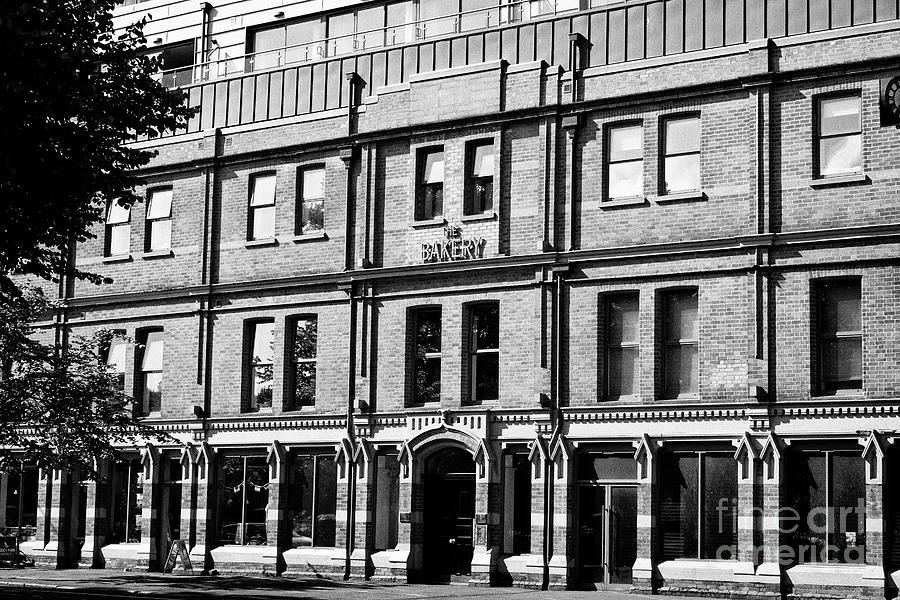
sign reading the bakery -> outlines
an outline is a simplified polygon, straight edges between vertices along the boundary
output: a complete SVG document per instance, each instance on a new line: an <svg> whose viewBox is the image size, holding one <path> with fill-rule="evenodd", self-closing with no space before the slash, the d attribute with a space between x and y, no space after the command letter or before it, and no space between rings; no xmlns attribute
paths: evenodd
<svg viewBox="0 0 900 600"><path fill-rule="evenodd" d="M421 248L421 254L422 262L427 263L446 262L482 258L486 244L486 238L471 238L463 237L461 227L457 225L449 225L444 228L444 239L422 243Z"/></svg>

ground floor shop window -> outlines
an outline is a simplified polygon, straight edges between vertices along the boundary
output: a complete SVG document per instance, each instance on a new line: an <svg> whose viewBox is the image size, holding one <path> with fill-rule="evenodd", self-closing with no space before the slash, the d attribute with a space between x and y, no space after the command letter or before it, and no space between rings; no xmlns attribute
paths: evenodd
<svg viewBox="0 0 900 600"><path fill-rule="evenodd" d="M526 453L508 454L504 457L504 509L503 513L504 527L504 551L513 554L530 554L531 538L531 511L532 499L531 470L532 464Z"/></svg>
<svg viewBox="0 0 900 600"><path fill-rule="evenodd" d="M252 545L267 545L266 520L269 495L268 482L268 471L265 456L229 456L224 459L221 473L220 486L222 497L220 540L221 544Z"/></svg>
<svg viewBox="0 0 900 600"><path fill-rule="evenodd" d="M737 539L737 464L732 453L712 452L671 452L660 456L659 470L660 492L660 524L663 558L667 560L679 558L736 559Z"/></svg>
<svg viewBox="0 0 900 600"><path fill-rule="evenodd" d="M143 504L143 469L138 457L113 464L111 475L111 504L110 527L110 543L135 543L141 541L142 512Z"/></svg>
<svg viewBox="0 0 900 600"><path fill-rule="evenodd" d="M785 506L781 515L781 528L790 540L793 562L801 564L810 562L831 563L863 563L865 556L865 510L866 506L865 463L859 451L797 451L789 454L786 461L787 489Z"/></svg>
<svg viewBox="0 0 900 600"><path fill-rule="evenodd" d="M5 483L5 494L3 498L5 504L2 516L2 528L4 535L14 536L19 534L20 540L33 539L36 535L38 492L38 469L33 466L25 465L22 469L16 472L9 472L4 475Z"/></svg>
<svg viewBox="0 0 900 600"><path fill-rule="evenodd" d="M392 549L396 547L398 542L399 490L400 465L396 455L377 455L376 484L376 496L374 520L375 524L375 549L380 550Z"/></svg>
<svg viewBox="0 0 900 600"><path fill-rule="evenodd" d="M334 547L335 541L337 475L336 464L332 455L305 455L299 454L292 457L288 475L288 508L286 512L291 536L291 546L295 548L312 546L321 547Z"/></svg>

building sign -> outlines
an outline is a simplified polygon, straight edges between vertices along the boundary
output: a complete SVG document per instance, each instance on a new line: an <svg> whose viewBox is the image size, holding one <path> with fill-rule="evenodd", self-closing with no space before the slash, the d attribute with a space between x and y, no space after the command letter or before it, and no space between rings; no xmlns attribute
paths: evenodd
<svg viewBox="0 0 900 600"><path fill-rule="evenodd" d="M445 239L422 243L421 250L421 258L424 263L446 262L482 258L486 244L486 238L463 238L460 225L449 225L444 228Z"/></svg>

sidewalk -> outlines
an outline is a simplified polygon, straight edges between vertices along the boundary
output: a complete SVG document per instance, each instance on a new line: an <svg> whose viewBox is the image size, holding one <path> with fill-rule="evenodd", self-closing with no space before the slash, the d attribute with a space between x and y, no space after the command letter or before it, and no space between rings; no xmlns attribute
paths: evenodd
<svg viewBox="0 0 900 600"><path fill-rule="evenodd" d="M196 599L212 597L240 597L245 600L265 600L287 598L334 600L352 599L405 600L419 598L438 600L453 598L500 598L513 595L516 600L533 600L545 598L560 600L580 599L633 600L645 597L631 595L622 590L548 592L513 588L478 588L461 585L437 585L332 581L326 579L254 576L198 576L82 569L49 571L33 569L1 569L0 574L0 598L45 598L124 597L180 599Z"/></svg>

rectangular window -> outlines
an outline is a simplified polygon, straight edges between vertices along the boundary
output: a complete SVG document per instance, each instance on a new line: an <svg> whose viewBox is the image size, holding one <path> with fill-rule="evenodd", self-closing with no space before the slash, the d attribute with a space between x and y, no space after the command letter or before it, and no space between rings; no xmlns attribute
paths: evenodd
<svg viewBox="0 0 900 600"><path fill-rule="evenodd" d="M147 234L146 251L169 250L171 247L172 219L171 221L172 191L171 189L152 190L149 195L147 213Z"/></svg>
<svg viewBox="0 0 900 600"><path fill-rule="evenodd" d="M220 542L224 545L267 545L267 536L266 521L269 496L269 482L266 458L262 456L226 456L222 464L221 483L223 487L221 494Z"/></svg>
<svg viewBox="0 0 900 600"><path fill-rule="evenodd" d="M643 127L639 124L610 127L607 131L607 199L617 199L643 196L643 146L642 139Z"/></svg>
<svg viewBox="0 0 900 600"><path fill-rule="evenodd" d="M605 338L606 372L606 396L611 399L639 394L639 325L638 320L639 310L638 306L639 296L635 293L611 296L606 299L606 334Z"/></svg>
<svg viewBox="0 0 900 600"><path fill-rule="evenodd" d="M788 453L785 463L787 476L786 505L791 518L782 522L782 529L789 535L797 562L863 563L865 558L865 515L866 503L865 480L865 461L857 451L800 451Z"/></svg>
<svg viewBox="0 0 900 600"><path fill-rule="evenodd" d="M659 472L667 474L660 478L660 525L663 559L668 560L681 558L736 559L737 529L737 462L731 453L699 452L685 453L665 453L660 456Z"/></svg>
<svg viewBox="0 0 900 600"><path fill-rule="evenodd" d="M120 256L129 254L130 250L130 235L131 231L130 218L130 209L123 206L116 201L109 204L106 221L105 256Z"/></svg>
<svg viewBox="0 0 900 600"><path fill-rule="evenodd" d="M369 8L362 8L357 11L356 15L357 19L356 28L357 33L356 38L356 47L360 50L374 49L384 45L385 34L384 30L385 22L385 6L374 6Z"/></svg>
<svg viewBox="0 0 900 600"><path fill-rule="evenodd" d="M436 308L418 309L413 313L415 341L414 356L414 377L413 402L417 404L429 402L436 402L440 400L441 377L441 308Z"/></svg>
<svg viewBox="0 0 900 600"><path fill-rule="evenodd" d="M442 205L444 178L444 152L442 147L423 150L418 152L417 177L417 193L415 211L415 220L422 221L434 219L442 215Z"/></svg>
<svg viewBox="0 0 900 600"><path fill-rule="evenodd" d="M299 205L297 213L296 235L305 234L324 230L325 207L324 202L324 183L325 171L324 167L314 167L301 170L300 175L300 196L298 200Z"/></svg>
<svg viewBox="0 0 900 600"><path fill-rule="evenodd" d="M818 322L819 389L820 393L833 393L839 390L857 390L862 388L862 335L861 312L861 285L859 280L823 281L816 285Z"/></svg>
<svg viewBox="0 0 900 600"><path fill-rule="evenodd" d="M862 173L862 135L860 111L861 99L859 95L838 97L826 97L818 99L817 108L817 129L816 133L817 153L817 177L827 177L858 173Z"/></svg>
<svg viewBox="0 0 900 600"><path fill-rule="evenodd" d="M143 469L138 457L120 462L114 463L111 481L112 487L112 493L110 531L111 543L136 543L141 541L142 512L143 502Z"/></svg>
<svg viewBox="0 0 900 600"><path fill-rule="evenodd" d="M249 323L247 327L247 337L249 353L246 369L248 399L246 405L247 412L255 412L262 408L272 408L272 391L274 360L274 321L259 321Z"/></svg>
<svg viewBox="0 0 900 600"><path fill-rule="evenodd" d="M286 513L293 548L314 546L319 547L333 547L335 543L335 534L337 495L337 467L332 455L297 455L292 457L288 478L288 509Z"/></svg>
<svg viewBox="0 0 900 600"><path fill-rule="evenodd" d="M161 408L161 403L163 368L163 361L164 343L162 330L153 330L144 332L142 358L140 363L139 382L139 389L142 415L159 412Z"/></svg>
<svg viewBox="0 0 900 600"><path fill-rule="evenodd" d="M494 140L471 142L467 147L466 190L464 209L464 215L476 215L492 210L493 206L494 174Z"/></svg>
<svg viewBox="0 0 900 600"><path fill-rule="evenodd" d="M700 190L700 158L701 154L700 141L701 122L699 116L669 118L664 121L664 194Z"/></svg>
<svg viewBox="0 0 900 600"><path fill-rule="evenodd" d="M276 177L274 173L254 175L251 179L251 189L248 239L253 240L271 239L275 237L275 191Z"/></svg>
<svg viewBox="0 0 900 600"><path fill-rule="evenodd" d="M531 476L532 464L526 453L505 454L504 501L504 541L505 551L514 554L529 554L531 549L531 505L532 495Z"/></svg>
<svg viewBox="0 0 900 600"><path fill-rule="evenodd" d="M476 403L499 399L499 366L500 360L499 337L499 303L494 303L475 305L470 309L470 320L471 324L469 346L470 360L469 364L471 383L470 398Z"/></svg>
<svg viewBox="0 0 900 600"><path fill-rule="evenodd" d="M293 322L291 344L292 369L291 376L293 395L292 408L314 405L316 397L317 363L317 318L313 316L299 317Z"/></svg>
<svg viewBox="0 0 900 600"><path fill-rule="evenodd" d="M6 498L0 498L4 504L0 508L4 525L7 530L4 535L19 535L20 541L34 540L37 532L37 511L39 491L39 475L37 467L33 465L18 463L19 470L2 473L6 480Z"/></svg>
<svg viewBox="0 0 900 600"><path fill-rule="evenodd" d="M663 298L664 312L663 335L663 354L664 394L666 398L675 398L682 395L696 394L698 390L698 325L697 321L698 305L698 291L694 290L680 290L666 293Z"/></svg>
<svg viewBox="0 0 900 600"><path fill-rule="evenodd" d="M377 455L376 484L375 519L375 550L394 549L397 545L398 541L400 464L396 455Z"/></svg>
<svg viewBox="0 0 900 600"><path fill-rule="evenodd" d="M109 371L116 379L119 391L124 391L125 385L126 351L126 341L121 337L112 337L109 342L105 350L105 362ZM125 332L118 332L114 335L123 335Z"/></svg>

